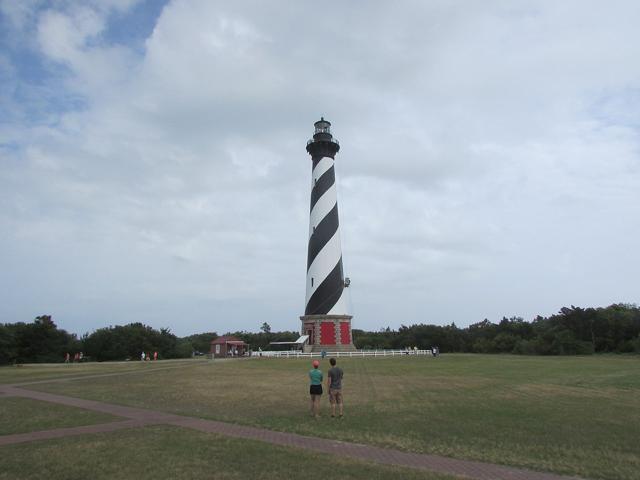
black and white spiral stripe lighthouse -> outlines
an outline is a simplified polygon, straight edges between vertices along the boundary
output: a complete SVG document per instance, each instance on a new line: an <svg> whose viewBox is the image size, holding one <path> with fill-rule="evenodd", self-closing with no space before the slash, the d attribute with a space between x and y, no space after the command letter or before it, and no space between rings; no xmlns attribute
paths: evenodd
<svg viewBox="0 0 640 480"><path fill-rule="evenodd" d="M349 281L344 277L340 236L335 169L335 157L340 149L339 143L332 135L329 122L323 118L315 124L315 131L312 139L308 141L306 148L312 159L312 177L306 283L305 315L301 317L303 335L309 335L309 341L312 351L325 350L353 350L351 330L351 321L352 317L349 313L348 289Z"/></svg>

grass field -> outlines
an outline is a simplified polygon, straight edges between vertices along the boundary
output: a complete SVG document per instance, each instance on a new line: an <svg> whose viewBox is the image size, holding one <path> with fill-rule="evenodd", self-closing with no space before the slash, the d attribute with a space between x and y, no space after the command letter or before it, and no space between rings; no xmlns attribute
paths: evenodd
<svg viewBox="0 0 640 480"><path fill-rule="evenodd" d="M0 480L72 480L79 479L103 480L124 479L147 480L216 479L229 480L306 478L311 480L336 479L362 479L453 480L453 478L404 468L369 465L361 461L337 458L328 461L326 456L310 452L269 445L256 441L240 440L168 426L155 426L132 430L125 430L104 434L86 435L55 440L0 447Z"/></svg>
<svg viewBox="0 0 640 480"><path fill-rule="evenodd" d="M130 362L84 363L32 364L0 367L0 384L15 384L41 381L51 379L74 378L78 376L105 375L120 375L133 374L140 371L147 371L151 369L169 369L178 368L182 365L194 365L193 360L179 360L175 361L143 363L138 361Z"/></svg>
<svg viewBox="0 0 640 480"><path fill-rule="evenodd" d="M12 397L0 398L0 435L4 435L60 428L80 426L111 422L123 419L111 415L28 399Z"/></svg>
<svg viewBox="0 0 640 480"><path fill-rule="evenodd" d="M323 437L366 443L409 451L431 453L601 479L638 479L640 470L640 358L628 356L537 357L464 355L445 355L438 358L408 357L365 359L343 359L346 417L342 420L328 418L328 402L323 398L324 417L319 422L308 416L307 361L266 359L228 361L143 364L136 362L115 368L126 374L29 385L28 388L98 400ZM59 376L59 367L25 367L21 369L0 369L0 383L15 382ZM112 372L110 364L74 365L73 376Z"/></svg>

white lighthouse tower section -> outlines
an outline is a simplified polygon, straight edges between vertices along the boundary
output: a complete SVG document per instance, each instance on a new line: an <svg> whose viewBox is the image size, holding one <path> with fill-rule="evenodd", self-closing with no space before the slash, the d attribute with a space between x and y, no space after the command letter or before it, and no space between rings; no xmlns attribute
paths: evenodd
<svg viewBox="0 0 640 480"><path fill-rule="evenodd" d="M310 213L309 238L313 234L313 230L319 223L337 204L337 192L335 182L320 198L316 203ZM334 160L329 157L324 157L313 170L312 175L312 189L318 180L325 172L334 167Z"/></svg>
<svg viewBox="0 0 640 480"><path fill-rule="evenodd" d="M313 294L341 260L342 255L339 226L332 237L326 242L309 267L307 273L305 305L309 300ZM314 233L315 229L320 223L337 205L337 191L335 181L317 201L313 207L310 214L309 239ZM312 190L320 177L329 170L334 168L334 160L329 157L323 157L316 165L312 173ZM331 314L347 314L347 303L344 293L327 313Z"/></svg>
<svg viewBox="0 0 640 480"><path fill-rule="evenodd" d="M330 315L350 315L349 310L348 303L349 305L348 298L348 288L344 288L342 294L340 298L331 309L328 313Z"/></svg>
<svg viewBox="0 0 640 480"><path fill-rule="evenodd" d="M307 304L313 294L322 282L331 272L335 267L341 257L341 249L339 232L336 232L329 242L325 246L317 256L310 266L307 275L307 284L305 304Z"/></svg>

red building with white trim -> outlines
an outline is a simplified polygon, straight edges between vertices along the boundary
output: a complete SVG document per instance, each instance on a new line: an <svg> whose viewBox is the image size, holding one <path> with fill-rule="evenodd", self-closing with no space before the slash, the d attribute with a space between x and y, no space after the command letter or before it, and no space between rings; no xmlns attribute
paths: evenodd
<svg viewBox="0 0 640 480"><path fill-rule="evenodd" d="M231 336L222 336L210 342L210 353L216 358L243 356L248 348L248 344L238 338Z"/></svg>

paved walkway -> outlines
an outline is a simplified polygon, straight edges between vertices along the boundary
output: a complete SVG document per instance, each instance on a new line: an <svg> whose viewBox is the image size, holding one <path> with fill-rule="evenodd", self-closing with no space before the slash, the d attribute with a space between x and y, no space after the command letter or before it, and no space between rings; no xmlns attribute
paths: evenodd
<svg viewBox="0 0 640 480"><path fill-rule="evenodd" d="M414 468L480 480L566 480L575 478L479 462L462 460L433 455L409 453L371 446L276 431L165 413L151 410L124 406L29 390L10 385L0 387L0 395L22 397L106 413L128 419L110 423L0 436L0 446L5 445L77 435L115 431L119 429L161 424L176 426L235 437L262 441L281 446L307 449L384 464Z"/></svg>

